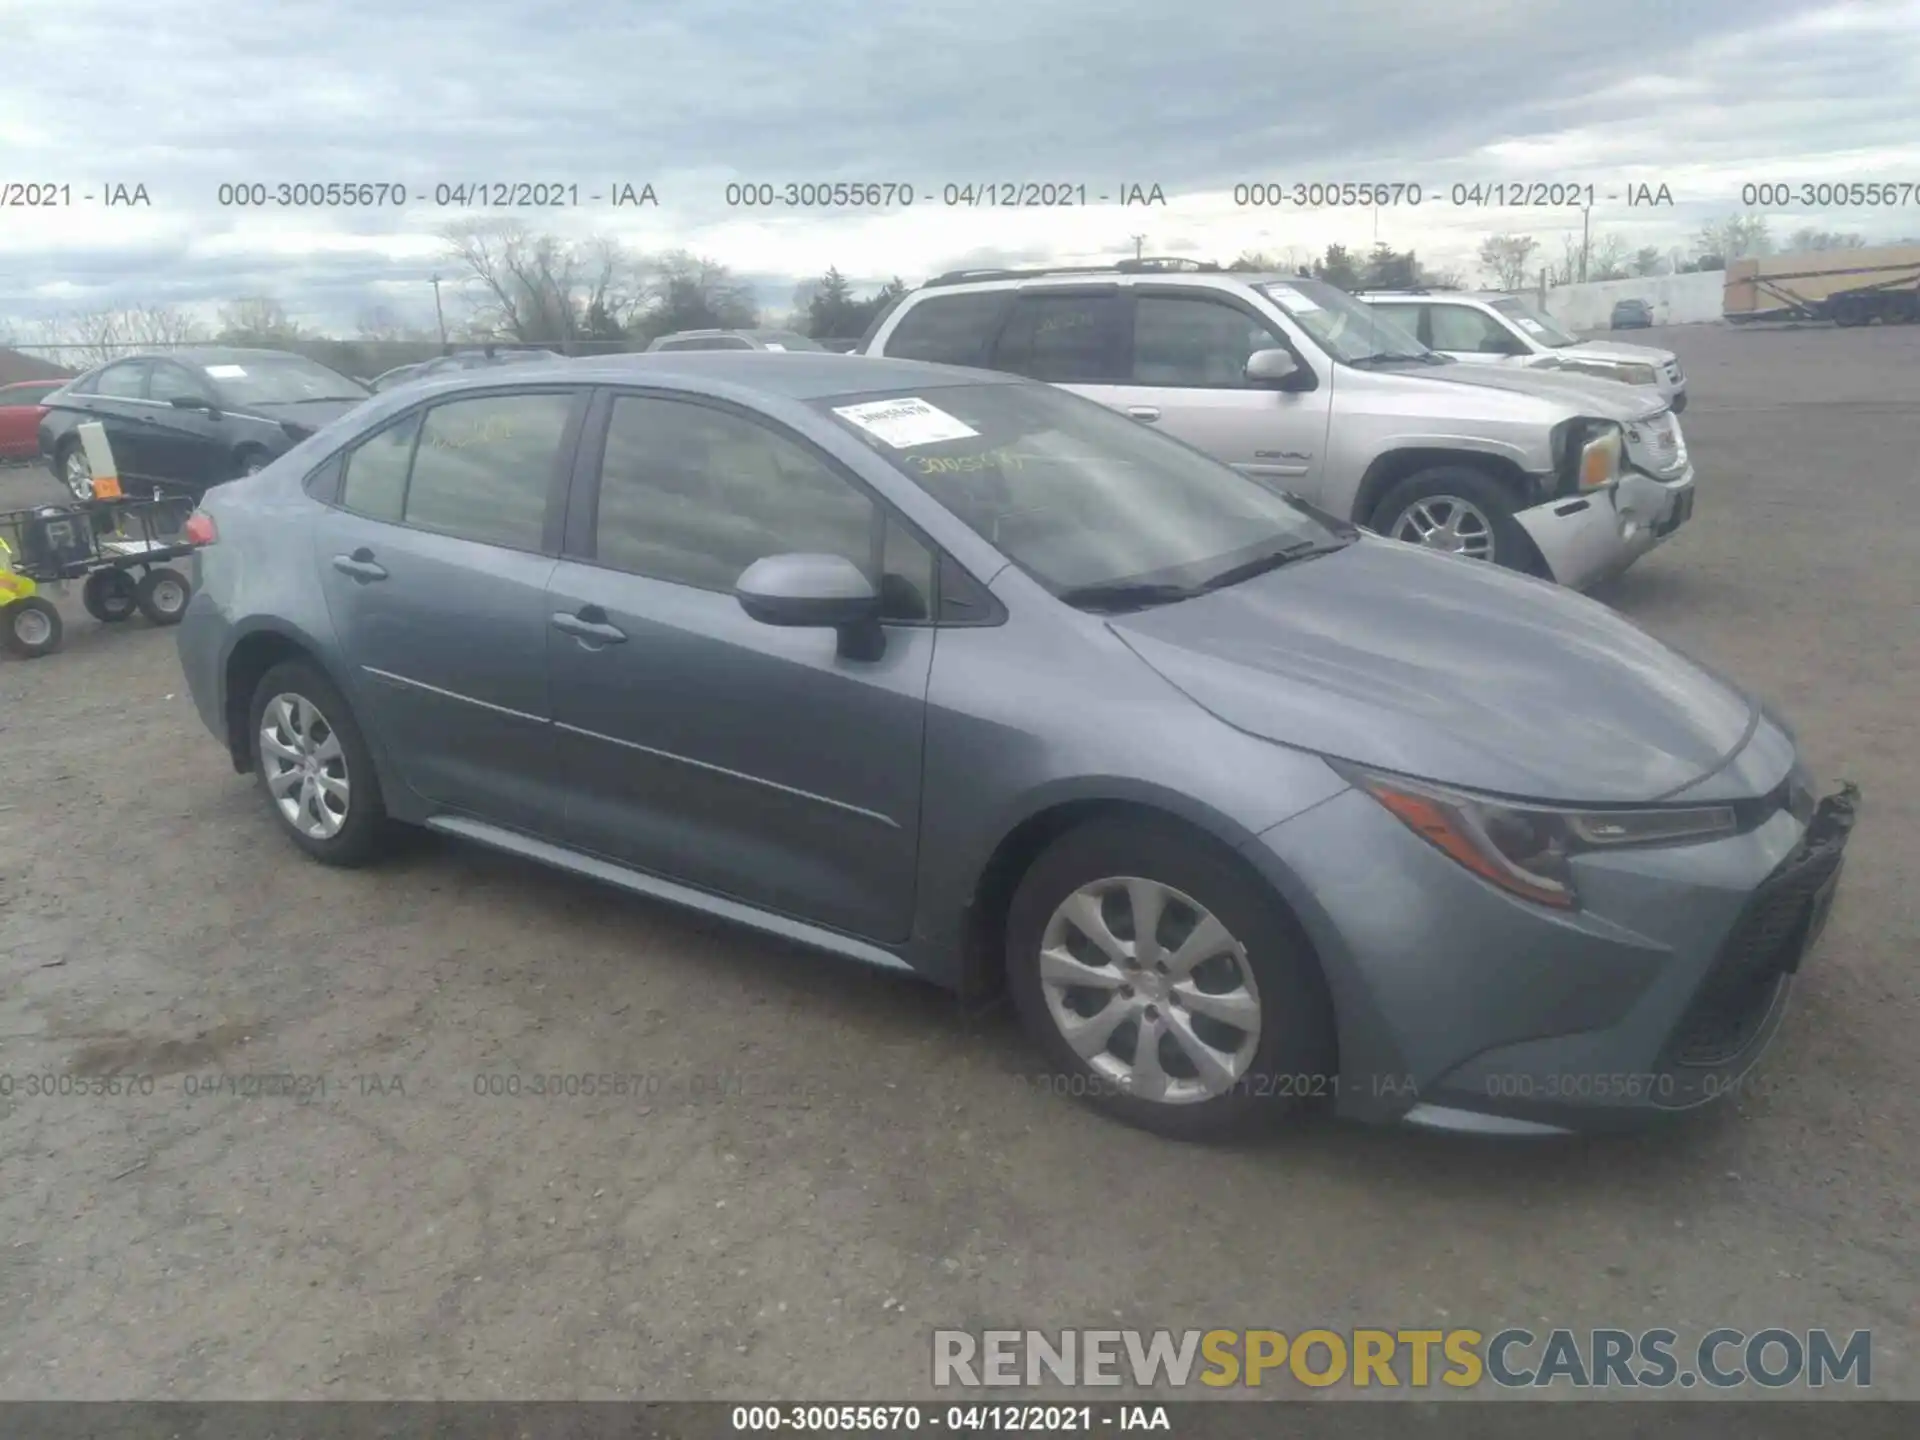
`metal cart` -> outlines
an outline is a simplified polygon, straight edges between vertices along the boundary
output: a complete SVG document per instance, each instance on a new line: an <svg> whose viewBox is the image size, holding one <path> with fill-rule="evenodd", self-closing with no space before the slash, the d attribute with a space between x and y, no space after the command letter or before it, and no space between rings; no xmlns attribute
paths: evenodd
<svg viewBox="0 0 1920 1440"><path fill-rule="evenodd" d="M191 555L195 547L180 535L180 527L195 504L193 497L161 497L149 499L102 498L0 513L0 644L18 657L35 658L60 648L64 627L58 610L41 589L63 594L69 582L81 581L81 602L89 614L103 623L123 622L138 611L156 625L176 625L183 616L192 588L185 574L171 564Z"/></svg>

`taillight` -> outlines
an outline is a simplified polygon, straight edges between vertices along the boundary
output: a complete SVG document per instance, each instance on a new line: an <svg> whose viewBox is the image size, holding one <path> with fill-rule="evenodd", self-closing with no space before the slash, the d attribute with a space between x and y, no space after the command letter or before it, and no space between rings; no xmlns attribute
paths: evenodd
<svg viewBox="0 0 1920 1440"><path fill-rule="evenodd" d="M196 547L205 547L216 543L218 539L217 528L211 516L202 511L196 510L188 518L183 528L183 534L188 543Z"/></svg>

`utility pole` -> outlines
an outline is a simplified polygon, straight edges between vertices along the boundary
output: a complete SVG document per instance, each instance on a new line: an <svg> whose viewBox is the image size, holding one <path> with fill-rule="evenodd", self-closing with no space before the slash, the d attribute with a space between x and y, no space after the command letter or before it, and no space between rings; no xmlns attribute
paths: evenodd
<svg viewBox="0 0 1920 1440"><path fill-rule="evenodd" d="M1581 255L1580 280L1583 284L1587 281L1590 250L1590 218L1591 204L1583 205L1583 237Z"/></svg>
<svg viewBox="0 0 1920 1440"><path fill-rule="evenodd" d="M450 353L442 304L440 288L441 276L436 272L431 278L434 294L438 331L443 354Z"/></svg>
<svg viewBox="0 0 1920 1440"><path fill-rule="evenodd" d="M1130 237L1134 242L1136 251L1134 259L1138 262L1142 258L1145 235L1134 235Z"/></svg>

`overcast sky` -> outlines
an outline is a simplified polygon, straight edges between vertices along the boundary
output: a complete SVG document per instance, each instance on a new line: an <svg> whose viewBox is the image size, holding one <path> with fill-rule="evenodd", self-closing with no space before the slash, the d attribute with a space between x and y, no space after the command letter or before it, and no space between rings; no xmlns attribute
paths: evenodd
<svg viewBox="0 0 1920 1440"><path fill-rule="evenodd" d="M1920 231L1920 0L1822 4L1793 0L1294 0L1289 5L990 0L958 5L875 0L658 0L636 7L515 0L252 0L248 3L0 0L0 185L69 184L71 206L0 208L0 326L129 303L199 305L269 294L305 321L344 333L374 304L429 322L443 228L471 212L435 205L436 187L495 180L577 185L580 205L520 214L560 235L612 234L647 252L687 246L733 268L783 311L797 281L835 265L864 285L971 264L1107 258L1145 250L1214 258L1386 241L1479 280L1473 255L1489 233L1532 233L1548 258L1581 223L1578 209L1496 210L1452 204L1451 186L1539 180L1595 185L1594 228L1642 245L1687 247L1702 223L1739 210L1742 184L1852 180L1905 184L1902 210L1774 210L1776 234L1809 224L1890 239ZM881 212L728 208L725 187L738 182L878 181L912 186L916 202ZM368 214L342 209L222 208L222 183L375 182L405 187L410 203ZM1424 202L1382 210L1235 207L1233 186L1253 182L1417 182ZM1161 186L1166 206L1018 209L945 205L944 185L1054 181L1117 197L1123 185ZM620 210L588 197L652 183L659 207ZM151 206L108 209L96 198L110 185L145 186ZM1638 184L1671 191L1674 208L1628 208L1626 192Z"/></svg>

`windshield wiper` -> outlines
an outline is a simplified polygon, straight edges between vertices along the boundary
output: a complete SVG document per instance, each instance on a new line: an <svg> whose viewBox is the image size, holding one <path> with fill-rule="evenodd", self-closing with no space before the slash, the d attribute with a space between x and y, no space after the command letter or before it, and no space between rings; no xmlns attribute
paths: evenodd
<svg viewBox="0 0 1920 1440"><path fill-rule="evenodd" d="M1291 543L1217 573L1196 587L1198 593L1208 593L1235 585L1295 561L1343 549L1351 543L1351 539L1319 540L1309 538Z"/></svg>
<svg viewBox="0 0 1920 1440"><path fill-rule="evenodd" d="M1117 582L1078 586L1059 592L1058 599L1079 609L1120 611L1146 608L1193 598L1202 592L1199 588L1165 583L1131 582Z"/></svg>

